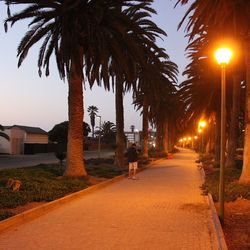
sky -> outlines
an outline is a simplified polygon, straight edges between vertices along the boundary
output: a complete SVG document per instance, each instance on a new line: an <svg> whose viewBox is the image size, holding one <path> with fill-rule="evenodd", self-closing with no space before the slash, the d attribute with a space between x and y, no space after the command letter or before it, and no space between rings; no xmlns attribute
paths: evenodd
<svg viewBox="0 0 250 250"><path fill-rule="evenodd" d="M34 47L30 52L20 68L17 67L17 48L20 41L27 30L27 24L23 23L18 23L6 33L4 31L3 21L6 17L6 9L3 3L0 1L0 21L3 27L0 26L0 124L6 126L17 124L21 125L39 127L47 131L51 130L55 125L64 121L68 120L68 89L67 82L62 81L59 77L56 66L52 61L51 65L49 78L44 75L40 78L38 75L37 60L39 47ZM180 82L184 80L182 73L188 62L185 56L185 50L187 43L184 32L184 26L181 30L177 31L177 26L187 9L187 6L177 6L174 10L175 0L155 0L153 6L157 13L152 18L155 23L166 32L168 36L164 38L164 41L157 41L158 45L166 49L171 61L175 62L178 66L180 72L178 78ZM84 121L90 124L89 116L87 112L87 108L92 105L96 106L99 110L98 115L100 115L102 121L110 121L115 123L115 97L113 92L108 92L100 87L93 87L91 91L86 82L84 93ZM136 129L141 130L142 126L142 119L140 112L136 112L132 103L131 93L127 93L124 97L124 119L125 131L129 131L132 124Z"/></svg>

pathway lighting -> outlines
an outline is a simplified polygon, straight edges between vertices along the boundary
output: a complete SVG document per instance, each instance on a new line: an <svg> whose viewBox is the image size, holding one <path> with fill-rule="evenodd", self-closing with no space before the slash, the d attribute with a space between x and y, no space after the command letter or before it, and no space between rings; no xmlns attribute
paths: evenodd
<svg viewBox="0 0 250 250"><path fill-rule="evenodd" d="M226 66L229 62L232 55L232 51L227 48L220 48L215 52L215 56L218 63L221 67L221 131L220 152L220 172L219 193L219 217L222 224L224 223L224 198L225 188L224 180L225 158L225 130L226 108L226 93L225 89L226 81Z"/></svg>

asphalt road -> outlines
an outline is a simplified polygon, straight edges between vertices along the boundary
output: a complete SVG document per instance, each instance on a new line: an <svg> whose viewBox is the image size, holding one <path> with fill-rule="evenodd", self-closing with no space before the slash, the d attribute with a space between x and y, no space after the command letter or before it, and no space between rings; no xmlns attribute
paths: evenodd
<svg viewBox="0 0 250 250"><path fill-rule="evenodd" d="M26 155L0 155L0 169L14 168L23 167L36 166L34 165L42 164L57 163L58 159L55 157L54 153L40 153L42 154ZM85 151L85 159L95 158L99 157L98 151ZM100 153L100 157L104 158L112 157L115 153L112 151L101 151Z"/></svg>

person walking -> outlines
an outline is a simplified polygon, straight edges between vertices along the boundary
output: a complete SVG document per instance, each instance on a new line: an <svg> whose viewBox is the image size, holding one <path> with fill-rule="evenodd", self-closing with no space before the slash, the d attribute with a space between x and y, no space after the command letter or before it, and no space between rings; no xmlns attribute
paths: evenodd
<svg viewBox="0 0 250 250"><path fill-rule="evenodd" d="M136 176L137 171L138 167L138 154L136 148L136 144L134 143L128 148L127 152L127 156L129 165L129 174L128 178L131 179L135 180L138 179Z"/></svg>

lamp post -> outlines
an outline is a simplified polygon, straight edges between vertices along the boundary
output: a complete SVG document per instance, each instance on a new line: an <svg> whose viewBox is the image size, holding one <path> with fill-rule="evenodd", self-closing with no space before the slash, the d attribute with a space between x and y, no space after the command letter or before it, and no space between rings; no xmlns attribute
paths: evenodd
<svg viewBox="0 0 250 250"><path fill-rule="evenodd" d="M219 193L219 217L222 224L224 223L224 201L225 185L224 181L225 159L225 141L226 111L226 85L225 87L226 81L226 65L229 63L232 53L229 49L225 48L220 48L215 52L215 56L219 65L221 66L221 130L220 151L220 172Z"/></svg>
<svg viewBox="0 0 250 250"><path fill-rule="evenodd" d="M101 116L97 115L96 115L99 119L99 130L98 145L98 158L100 158L101 152Z"/></svg>

